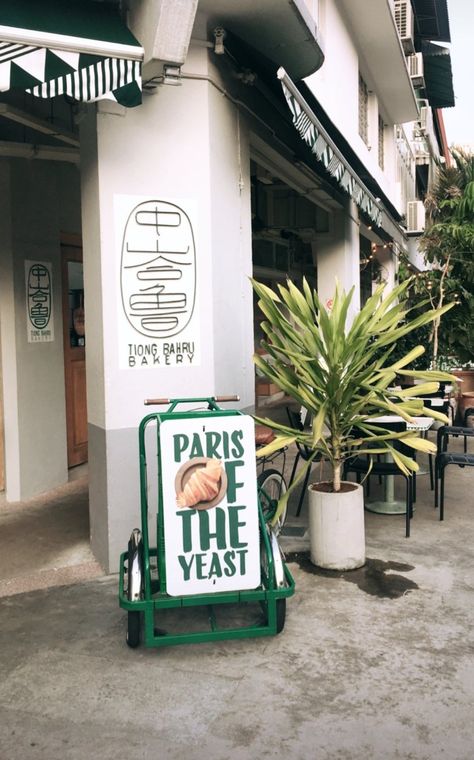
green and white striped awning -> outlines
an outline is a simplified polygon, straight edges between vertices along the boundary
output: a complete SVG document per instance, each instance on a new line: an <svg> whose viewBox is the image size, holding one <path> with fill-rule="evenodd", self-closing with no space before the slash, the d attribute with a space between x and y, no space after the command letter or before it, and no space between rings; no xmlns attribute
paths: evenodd
<svg viewBox="0 0 474 760"><path fill-rule="evenodd" d="M43 98L50 98L60 95L67 95L79 101L88 102L104 98L112 99L125 106L132 107L141 104L141 63L143 59L143 49L121 19L116 5L92 0L11 0L0 5L0 93L17 88Z"/></svg>
<svg viewBox="0 0 474 760"><path fill-rule="evenodd" d="M382 211L378 201L367 188L337 147L297 88L284 69L280 68L277 73L282 85L283 91L292 115L293 123L304 141L308 144L316 159L322 163L329 174L336 179L341 187L354 201L357 205L370 219L376 226L381 226L382 216Z"/></svg>

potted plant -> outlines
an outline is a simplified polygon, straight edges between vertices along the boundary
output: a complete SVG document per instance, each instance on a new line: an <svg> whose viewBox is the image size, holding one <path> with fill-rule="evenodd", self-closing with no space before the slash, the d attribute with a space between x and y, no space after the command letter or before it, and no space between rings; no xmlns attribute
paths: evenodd
<svg viewBox="0 0 474 760"><path fill-rule="evenodd" d="M407 281L398 286L383 299L385 285L381 284L349 325L348 316L353 290L346 294L337 284L331 307L328 311L304 279L301 291L291 282L278 286L279 294L257 281L252 282L259 299L259 306L266 318L261 325L266 338L261 343L269 358L256 354L253 359L261 371L310 413L312 421L310 430L299 430L268 419L257 419L277 432L274 441L259 452L259 456L266 456L285 445L298 442L309 447L313 452L289 491L281 498L275 520L285 507L288 497L316 456L321 455L330 463L331 480L310 486L310 537L312 561L320 566L343 570L362 566L365 561L363 490L358 484L342 481L344 461L356 453L369 455L390 453L399 468L406 473L419 469L417 463L394 449L394 439L400 439L414 450L433 452L436 446L412 431L388 432L372 421L380 415L396 414L408 421L414 416L424 414L447 423L447 418L434 410L424 408L422 400L412 398L435 392L440 381L452 381L453 377L444 371L410 370L409 365L425 351L423 346L417 346L395 361L390 358L398 341L410 332L433 320L450 308L432 309L411 320L406 299ZM424 381L414 387L403 390L388 390L399 376ZM321 557L315 544L315 532L324 551Z"/></svg>

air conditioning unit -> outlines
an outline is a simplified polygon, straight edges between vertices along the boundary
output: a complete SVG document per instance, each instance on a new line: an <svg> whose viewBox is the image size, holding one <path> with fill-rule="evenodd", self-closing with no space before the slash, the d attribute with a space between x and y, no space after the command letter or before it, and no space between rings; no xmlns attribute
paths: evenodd
<svg viewBox="0 0 474 760"><path fill-rule="evenodd" d="M414 42L414 16L410 0L395 0L394 5L394 9L395 21L405 54L408 55L415 53Z"/></svg>
<svg viewBox="0 0 474 760"><path fill-rule="evenodd" d="M409 55L407 58L407 63L410 76L414 87L419 88L425 86L424 75L423 61L423 57L422 53L416 53L413 55Z"/></svg>
<svg viewBox="0 0 474 760"><path fill-rule="evenodd" d="M426 134L428 126L430 113L428 112L430 111L429 106L422 106L420 110L420 130L422 134Z"/></svg>
<svg viewBox="0 0 474 760"><path fill-rule="evenodd" d="M425 228L425 208L423 202L418 200L419 201L409 201L407 204L407 233L417 233L421 234Z"/></svg>

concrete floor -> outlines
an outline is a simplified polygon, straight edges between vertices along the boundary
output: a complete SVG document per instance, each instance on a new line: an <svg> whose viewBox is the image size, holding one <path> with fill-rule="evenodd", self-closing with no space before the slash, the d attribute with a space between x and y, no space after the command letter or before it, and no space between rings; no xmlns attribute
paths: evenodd
<svg viewBox="0 0 474 760"><path fill-rule="evenodd" d="M5 503L4 494L0 494L0 530L2 550L0 554L0 597L37 589L66 584L103 575L102 568L95 560L90 549L89 539L88 492L88 473L86 465L71 469L69 483L52 491L24 502Z"/></svg>
<svg viewBox="0 0 474 760"><path fill-rule="evenodd" d="M447 468L446 522L437 521L427 476L418 478L418 498L411 539L404 539L404 518L366 513L367 565L359 571L332 574L312 568L307 559L306 503L300 520L290 517L288 525L301 535L282 537L296 582L296 595L289 600L285 630L276 637L166 648L129 650L125 643L125 614L117 605L117 577L104 577L84 582L0 598L0 760L102 758L237 760L259 757L315 760L471 760L474 754L474 469Z"/></svg>

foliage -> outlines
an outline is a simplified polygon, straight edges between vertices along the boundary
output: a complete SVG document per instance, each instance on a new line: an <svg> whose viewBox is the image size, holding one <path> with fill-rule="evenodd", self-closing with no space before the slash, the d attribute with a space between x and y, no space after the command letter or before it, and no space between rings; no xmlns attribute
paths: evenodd
<svg viewBox="0 0 474 760"><path fill-rule="evenodd" d="M409 398L437 391L439 381L453 382L454 378L444 372L408 370L409 365L424 352L423 346L419 345L398 361L393 361L391 355L397 342L413 331L423 326L451 307L425 311L412 319L405 295L410 281L396 287L383 299L384 284L380 285L348 327L348 317L353 289L347 294L337 285L331 310L327 311L316 293L304 279L301 291L291 282L278 286L279 295L263 284L253 281L253 286L259 298L259 306L266 318L261 326L266 338L261 342L270 359L255 353L254 360L257 366L268 378L309 411L313 422L309 431L300 431L267 419L257 420L277 431L276 439L258 454L264 456L296 441L312 449L313 454L306 466L320 453L331 463L333 490L339 491L343 462L355 452L370 455L390 452L402 472L417 471L417 464L393 448L393 441L398 438L415 450L432 451L435 446L411 431L398 433L381 428L374 420L381 415L396 414L409 421L411 416L424 414L446 422L445 416L424 407L422 400ZM388 391L397 375L422 379L423 383L409 390ZM279 507L280 513L288 498L286 494Z"/></svg>
<svg viewBox="0 0 474 760"><path fill-rule="evenodd" d="M439 165L438 180L424 202L429 216L427 227L420 241L420 247L433 269L428 272L420 273L414 290L416 296L428 295L432 306L439 306L448 301L456 302L456 307L446 316L441 326L435 320L431 335L434 364L438 364L438 355L453 355L462 363L471 362L474 356L474 328L472 319L474 312L474 154L454 149L452 153L455 161L453 166Z"/></svg>

